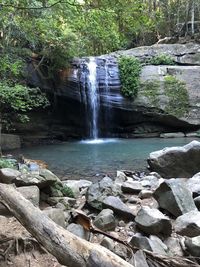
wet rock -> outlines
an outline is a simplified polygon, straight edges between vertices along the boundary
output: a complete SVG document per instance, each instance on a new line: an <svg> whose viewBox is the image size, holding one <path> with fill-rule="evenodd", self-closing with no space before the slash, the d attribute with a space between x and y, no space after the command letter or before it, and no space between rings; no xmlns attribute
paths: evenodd
<svg viewBox="0 0 200 267"><path fill-rule="evenodd" d="M36 186L28 186L26 187L21 187L17 188L17 192L18 191L28 200L33 204L36 206L39 206L40 196L40 191L38 187Z"/></svg>
<svg viewBox="0 0 200 267"><path fill-rule="evenodd" d="M186 248L191 255L195 257L200 257L200 236L195 236L197 237L189 238L187 237L185 240L185 244Z"/></svg>
<svg viewBox="0 0 200 267"><path fill-rule="evenodd" d="M134 219L135 215L134 215L132 210L125 204L123 203L119 197L109 196L102 201L104 207L112 209L115 213L121 216L123 216L128 219Z"/></svg>
<svg viewBox="0 0 200 267"><path fill-rule="evenodd" d="M175 232L181 235L190 237L194 237L200 235L200 212L198 211L193 211L186 213L176 219L174 226L174 228Z"/></svg>
<svg viewBox="0 0 200 267"><path fill-rule="evenodd" d="M50 207L44 210L43 211L44 215L45 214L57 224L63 227L64 228L66 224L65 223L65 217L64 213L62 209L59 209Z"/></svg>
<svg viewBox="0 0 200 267"><path fill-rule="evenodd" d="M129 194L139 193L143 188L142 184L140 182L136 181L128 181L123 183L122 182L121 188L123 193L131 193Z"/></svg>
<svg viewBox="0 0 200 267"><path fill-rule="evenodd" d="M190 192L184 184L179 181L175 179L171 179L163 182L155 191L153 195L154 197L158 202L160 207L166 210L172 214L176 217L193 210L197 210L193 200L191 192Z"/></svg>
<svg viewBox="0 0 200 267"><path fill-rule="evenodd" d="M88 240L89 240L89 237L90 233L83 228L84 227L78 224L72 223L68 225L67 230L74 234L75 235L83 239Z"/></svg>
<svg viewBox="0 0 200 267"><path fill-rule="evenodd" d="M18 171L10 168L3 168L1 169L0 170L0 183L10 184L13 183L13 182L17 177L21 175L22 174Z"/></svg>
<svg viewBox="0 0 200 267"><path fill-rule="evenodd" d="M113 211L109 209L104 209L98 214L94 221L94 225L98 228L104 231L110 231L115 230L116 224L115 218L113 214Z"/></svg>
<svg viewBox="0 0 200 267"><path fill-rule="evenodd" d="M135 221L138 227L143 231L149 234L155 234L155 235L160 233L167 236L171 234L172 230L172 226L169 218L168 218L164 215L158 210L156 209L152 209L148 207L142 207L137 214Z"/></svg>
<svg viewBox="0 0 200 267"><path fill-rule="evenodd" d="M162 177L166 178L177 177L191 177L198 172L199 172L200 168L200 142L196 141L192 141L192 142L182 147L176 147L166 148L162 150L158 151L152 152L149 157L148 162L150 166L151 170L153 170L159 173Z"/></svg>

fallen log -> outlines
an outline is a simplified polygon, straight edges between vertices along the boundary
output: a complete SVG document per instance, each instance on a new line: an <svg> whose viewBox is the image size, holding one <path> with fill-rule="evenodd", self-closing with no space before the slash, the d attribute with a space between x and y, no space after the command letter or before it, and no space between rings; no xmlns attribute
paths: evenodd
<svg viewBox="0 0 200 267"><path fill-rule="evenodd" d="M56 257L59 263L68 267L131 267L133 266L102 246L88 242L74 235L55 223L44 214L29 201L22 196L12 185L0 184L0 200L12 213L19 221L32 235L46 250Z"/></svg>

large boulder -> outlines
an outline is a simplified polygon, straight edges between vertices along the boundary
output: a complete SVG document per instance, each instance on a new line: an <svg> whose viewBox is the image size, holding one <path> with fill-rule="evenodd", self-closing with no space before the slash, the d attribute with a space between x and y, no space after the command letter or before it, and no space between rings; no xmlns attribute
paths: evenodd
<svg viewBox="0 0 200 267"><path fill-rule="evenodd" d="M191 237L199 236L200 234L200 212L198 211L192 211L187 213L186 213L176 219L174 226L175 232L181 235Z"/></svg>
<svg viewBox="0 0 200 267"><path fill-rule="evenodd" d="M143 231L148 234L153 234L157 235L158 234L162 234L168 236L171 234L172 230L172 225L170 219L163 214L158 210L156 209L152 209L148 207L142 207L137 214L135 221L138 227Z"/></svg>
<svg viewBox="0 0 200 267"><path fill-rule="evenodd" d="M165 180L155 191L153 195L154 197L158 202L160 207L166 210L176 217L177 217L185 213L189 212L193 210L197 210L191 193L184 184L178 180L174 179L169 179L171 180Z"/></svg>
<svg viewBox="0 0 200 267"><path fill-rule="evenodd" d="M200 142L196 141L192 141L192 142L182 147L175 147L165 148L161 150L150 153L150 155L148 159L148 163L150 166L151 170L158 172L161 176L165 178L182 177L192 177L192 176L200 171Z"/></svg>
<svg viewBox="0 0 200 267"><path fill-rule="evenodd" d="M50 186L55 183L62 184L59 178L50 171L46 169L40 169L38 174L33 173L29 172L25 172L23 173L14 180L14 183L18 186L26 186L35 185L39 187L40 188L44 188Z"/></svg>
<svg viewBox="0 0 200 267"><path fill-rule="evenodd" d="M57 224L63 227L63 229L66 225L65 220L65 216L63 210L61 209L49 207L42 211L46 215Z"/></svg>
<svg viewBox="0 0 200 267"><path fill-rule="evenodd" d="M17 188L17 192L18 190L25 198L31 202L36 206L39 206L40 196L40 191L38 187L36 186L25 186Z"/></svg>
<svg viewBox="0 0 200 267"><path fill-rule="evenodd" d="M190 238L186 238L185 243L186 248L191 255L195 257L200 257L200 236L195 236L197 237Z"/></svg>
<svg viewBox="0 0 200 267"><path fill-rule="evenodd" d="M19 177L21 173L17 170L9 168L4 168L0 169L0 183L3 183L8 184L13 183L14 180L18 177Z"/></svg>

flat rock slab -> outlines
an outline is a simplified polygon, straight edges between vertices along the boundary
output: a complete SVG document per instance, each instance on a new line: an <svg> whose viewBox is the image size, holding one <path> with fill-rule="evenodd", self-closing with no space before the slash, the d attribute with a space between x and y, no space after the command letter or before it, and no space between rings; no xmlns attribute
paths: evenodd
<svg viewBox="0 0 200 267"><path fill-rule="evenodd" d="M122 192L127 193L133 194L135 193L139 193L140 191L144 189L144 188L140 182L136 181L126 181L128 182L124 182L121 186Z"/></svg>
<svg viewBox="0 0 200 267"><path fill-rule="evenodd" d="M193 211L186 213L176 219L174 226L174 228L175 232L181 235L191 237L199 236L200 234L200 212L198 211Z"/></svg>
<svg viewBox="0 0 200 267"><path fill-rule="evenodd" d="M165 148L162 150L157 151L150 153L148 160L149 165L152 171L155 171L159 173L163 178L184 177L191 177L195 174L200 171L200 142L196 141L192 141L192 142L182 147L177 147Z"/></svg>
<svg viewBox="0 0 200 267"><path fill-rule="evenodd" d="M192 193L188 190L184 183L183 183L179 180L173 179L169 179L171 180L165 180L155 191L153 195L159 204L160 207L166 210L176 217L177 217L183 214L197 209L195 205L194 201L192 197Z"/></svg>
<svg viewBox="0 0 200 267"><path fill-rule="evenodd" d="M9 184L13 182L14 180L15 179L20 176L21 173L17 170L9 168L4 168L0 169L0 183L2 183Z"/></svg>
<svg viewBox="0 0 200 267"><path fill-rule="evenodd" d="M112 209L115 213L128 219L134 219L135 217L132 210L125 204L123 203L119 197L109 196L102 201L104 207Z"/></svg>
<svg viewBox="0 0 200 267"><path fill-rule="evenodd" d="M139 211L135 219L135 221L138 227L143 231L148 234L160 234L160 233L166 236L167 236L171 235L172 231L172 225L170 219L163 214L157 209L152 209L146 206L147 207L142 207Z"/></svg>

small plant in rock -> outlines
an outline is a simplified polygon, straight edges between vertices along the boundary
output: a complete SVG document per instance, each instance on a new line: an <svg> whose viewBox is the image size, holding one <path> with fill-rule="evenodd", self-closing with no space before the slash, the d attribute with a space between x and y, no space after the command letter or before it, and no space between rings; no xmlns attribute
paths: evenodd
<svg viewBox="0 0 200 267"><path fill-rule="evenodd" d="M134 57L123 56L119 58L118 63L120 76L121 86L121 91L124 96L133 98L137 96L140 83L141 64L140 64L139 60Z"/></svg>
<svg viewBox="0 0 200 267"><path fill-rule="evenodd" d="M64 196L74 198L75 197L73 192L71 188L65 185L64 185L61 190L61 192L62 192Z"/></svg>
<svg viewBox="0 0 200 267"><path fill-rule="evenodd" d="M161 54L157 55L152 58L147 62L148 64L157 65L174 65L174 61L173 61L172 57L169 56L164 54Z"/></svg>

